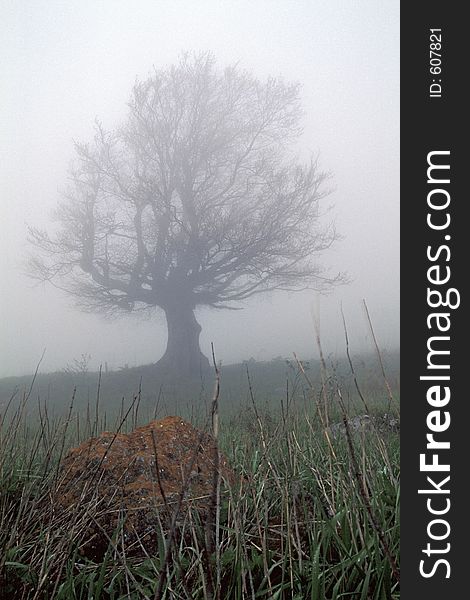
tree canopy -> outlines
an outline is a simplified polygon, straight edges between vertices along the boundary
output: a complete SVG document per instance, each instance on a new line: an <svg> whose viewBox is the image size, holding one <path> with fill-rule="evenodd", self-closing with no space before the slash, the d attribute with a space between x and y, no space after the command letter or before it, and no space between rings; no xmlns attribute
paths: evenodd
<svg viewBox="0 0 470 600"><path fill-rule="evenodd" d="M319 219L319 200L329 191L323 186L328 175L319 171L315 159L301 165L291 150L301 133L300 122L302 115L298 86L273 77L263 82L234 65L220 71L211 55L183 56L177 65L154 71L146 80L135 82L124 122L109 132L97 121L93 143L75 143L76 159L70 171L70 185L56 211L57 230L51 233L31 227L30 239L38 251L32 261L32 272L41 279L50 280L75 296L81 309L111 313L156 307L164 309L168 324L168 345L163 364L191 371L207 359L199 352L199 325L194 316L195 307L235 308L240 301L273 290L323 289L341 280L341 275L327 277L316 259L338 238L335 229Z"/></svg>

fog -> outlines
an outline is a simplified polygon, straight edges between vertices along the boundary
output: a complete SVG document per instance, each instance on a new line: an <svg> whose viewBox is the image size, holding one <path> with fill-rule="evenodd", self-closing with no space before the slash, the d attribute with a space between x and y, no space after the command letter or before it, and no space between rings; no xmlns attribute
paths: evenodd
<svg viewBox="0 0 470 600"><path fill-rule="evenodd" d="M73 299L49 284L37 284L25 274L25 260L31 250L26 241L28 224L47 227L67 180L67 168L74 155L73 140L90 141L96 117L110 130L124 118L131 89L137 77L144 80L154 67L163 68L177 62L182 51L212 51L220 67L236 63L262 80L271 75L300 82L304 116L300 150L318 152L321 170L331 171L333 192L323 201L323 207L333 206L325 220L334 219L342 240L324 254L321 262L333 273L346 270L351 282L321 296L310 290L296 293L278 292L243 302L241 311L201 310L196 314L202 327L201 350L208 356L212 341L218 358L225 364L245 359L268 360L278 355L316 357L314 315L318 318L325 352L344 353L345 346L341 307L345 315L352 348L358 351L373 349L372 338L362 302L366 300L378 342L383 349L397 349L399 344L399 3L372 1L208 0L108 1L33 2L3 2L0 32L2 95L0 158L1 177L0 306L0 377L32 373L45 349L41 372L61 369L84 354L91 355L90 368L107 363L110 369L156 362L166 348L165 314L157 309L147 320L138 315L107 321L97 315L78 312Z"/></svg>

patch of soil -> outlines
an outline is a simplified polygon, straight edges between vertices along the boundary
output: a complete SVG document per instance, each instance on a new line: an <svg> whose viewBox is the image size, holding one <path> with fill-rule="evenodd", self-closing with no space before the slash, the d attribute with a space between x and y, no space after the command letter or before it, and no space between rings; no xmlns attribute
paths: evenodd
<svg viewBox="0 0 470 600"><path fill-rule="evenodd" d="M132 547L154 551L158 534L166 529L175 512L179 508L182 515L192 506L202 515L206 514L214 487L214 473L217 466L217 449L214 439L208 434L195 428L178 416L170 416L163 419L154 421L127 434L106 432L95 438L91 438L69 452L62 462L59 481L52 495L55 509L63 515L65 510L69 515L86 513L86 541L81 544L81 552L92 558L99 557L105 551L118 525L122 525L119 539L124 540L128 550ZM218 466L222 482L234 482L235 476L224 456L219 453Z"/></svg>

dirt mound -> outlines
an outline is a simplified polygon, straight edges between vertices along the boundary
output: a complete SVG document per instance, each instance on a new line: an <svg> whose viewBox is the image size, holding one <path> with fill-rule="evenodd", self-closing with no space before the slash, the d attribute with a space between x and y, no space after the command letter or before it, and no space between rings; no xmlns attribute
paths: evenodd
<svg viewBox="0 0 470 600"><path fill-rule="evenodd" d="M62 514L65 509L72 513L87 511L89 517L83 520L89 524L88 539L81 547L87 555L98 555L105 550L117 527L122 525L122 539L126 539L126 544L154 548L157 532L167 525L178 506L183 514L192 505L202 514L207 510L213 488L214 474L217 462L217 449L213 438L175 415L160 420L156 420L127 434L104 432L98 437L89 439L69 452L62 462L59 482L53 496L54 505ZM220 452L218 463L222 482L232 482L235 476Z"/></svg>

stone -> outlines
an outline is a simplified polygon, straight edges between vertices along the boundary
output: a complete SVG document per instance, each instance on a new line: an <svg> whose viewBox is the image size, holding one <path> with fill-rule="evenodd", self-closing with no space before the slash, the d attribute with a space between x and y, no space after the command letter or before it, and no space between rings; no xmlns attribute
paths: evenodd
<svg viewBox="0 0 470 600"><path fill-rule="evenodd" d="M366 414L356 416L347 420L349 430L351 434L363 434L367 432L377 432L382 434L389 433L399 433L400 429L400 421L398 417L386 413L384 414L371 417ZM333 438L337 438L346 435L346 428L343 421L341 421L330 425L329 430Z"/></svg>
<svg viewBox="0 0 470 600"><path fill-rule="evenodd" d="M57 511L83 512L88 511L90 518L84 520L90 523L86 536L87 540L82 544L82 552L91 557L99 557L108 548L109 540L121 523L122 529L121 539L125 540L128 547L145 548L149 551L155 550L157 536L168 527L174 513L179 508L182 515L192 506L203 515L207 512L213 494L217 447L212 436L195 428L179 416L169 416L160 420L156 420L127 434L107 432L86 441L71 450L62 461L58 483L52 495L54 506ZM222 483L231 483L236 479L224 456L219 452L219 471Z"/></svg>

